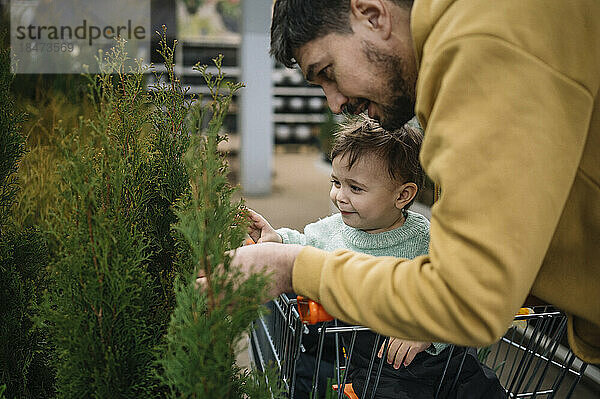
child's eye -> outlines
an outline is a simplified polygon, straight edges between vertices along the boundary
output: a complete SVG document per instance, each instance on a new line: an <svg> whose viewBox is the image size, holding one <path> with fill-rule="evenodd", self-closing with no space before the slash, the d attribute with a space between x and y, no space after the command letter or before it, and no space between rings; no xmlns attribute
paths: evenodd
<svg viewBox="0 0 600 399"><path fill-rule="evenodd" d="M338 187L339 189L340 185L339 181L335 180L332 179L331 182L337 189Z"/></svg>
<svg viewBox="0 0 600 399"><path fill-rule="evenodd" d="M358 192L363 191L362 188L361 188L357 186L351 185L350 187L352 191Z"/></svg>

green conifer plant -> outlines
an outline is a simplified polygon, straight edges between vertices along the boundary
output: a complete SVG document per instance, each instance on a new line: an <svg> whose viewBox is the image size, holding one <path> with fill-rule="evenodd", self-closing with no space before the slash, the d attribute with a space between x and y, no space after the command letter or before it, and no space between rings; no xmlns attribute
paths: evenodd
<svg viewBox="0 0 600 399"><path fill-rule="evenodd" d="M277 396L276 389L262 376L240 369L235 363L237 344L263 308L261 304L268 278L260 273L246 281L230 263L228 252L241 244L246 229L241 202L232 203L231 195L236 190L227 183L227 162L216 146L225 138L220 131L233 95L242 85L226 83L220 71L222 57L216 60L218 75L213 77L205 68L198 67L211 89L211 100L206 104L189 97L174 72L174 46L169 48L164 29L159 50L165 60L165 73L155 73L157 84L147 90L144 84L145 70L123 71L126 56L122 42L102 59L102 74L90 77L90 101L96 112L67 135L73 139L62 148L58 170L62 192L56 209L47 224L52 252L50 268L51 282L45 296L41 324L49 328L51 340L56 347L56 389L59 397L135 398L146 397L259 398ZM210 277L206 291L194 287L194 277L200 268Z"/></svg>
<svg viewBox="0 0 600 399"><path fill-rule="evenodd" d="M227 182L228 165L224 155L218 151L218 144L227 138L221 134L223 122L234 95L243 85L225 80L221 70L222 55L214 59L217 75L209 73L206 66L194 66L202 75L210 91L210 100L204 105L198 102L188 122L191 142L184 159L192 190L178 204L176 212L178 219L175 229L181 237L181 247L189 250L180 259L180 272L175 285L177 305L172 316L162 355L159 361L163 368L162 379L169 385L173 397L196 398L270 398L279 396L274 375L269 379L239 368L235 363L238 344L263 309L262 303L269 277L259 272L246 281L239 270L231 264L231 251L242 243L246 235L247 224L242 201L232 203L232 196L236 189ZM196 277L200 269L206 277L206 285L196 286Z"/></svg>
<svg viewBox="0 0 600 399"><path fill-rule="evenodd" d="M73 137L70 142L62 141L59 169L62 191L54 217L49 222L53 254L51 267L52 289L48 290L44 310L44 323L49 326L57 351L57 388L60 397L164 397L165 387L159 384L154 350L163 339L174 304L174 263L177 253L176 240L170 226L176 219L172 208L177 198L181 198L190 186L181 158L188 145L189 139L183 123L191 105L180 83L173 75L173 50L167 47L165 31L161 43L168 75L172 77L171 84L149 92L145 86L145 70L140 63L135 71L124 71L126 57L123 41L101 59L102 74L89 76L90 102L96 110L90 119L82 120L76 130L63 136Z"/></svg>
<svg viewBox="0 0 600 399"><path fill-rule="evenodd" d="M73 135L76 144L63 149L63 163L58 167L63 187L61 204L50 224L51 239L55 248L50 268L52 284L46 296L44 318L57 349L57 390L60 397L87 397L110 398L153 397L159 389L153 366L153 348L160 339L161 326L152 316L161 300L156 294L157 290L148 269L151 260L150 241L146 233L143 214L150 196L147 186L149 175L146 165L148 155L142 138L148 126L150 110L141 66L130 74L123 70L126 55L122 41L103 59L102 74L90 77L91 98L97 109L93 118L82 122Z"/></svg>
<svg viewBox="0 0 600 399"><path fill-rule="evenodd" d="M0 396L26 398L49 397L53 395L54 374L50 364L51 351L43 330L35 327L34 322L37 302L45 281L45 268L48 256L42 235L33 228L21 229L15 224L13 215L15 200L19 187L16 175L20 160L25 152L25 138L21 132L21 123L25 117L16 108L9 89L14 76L10 72L10 50L0 48L0 140L0 304L0 386Z"/></svg>

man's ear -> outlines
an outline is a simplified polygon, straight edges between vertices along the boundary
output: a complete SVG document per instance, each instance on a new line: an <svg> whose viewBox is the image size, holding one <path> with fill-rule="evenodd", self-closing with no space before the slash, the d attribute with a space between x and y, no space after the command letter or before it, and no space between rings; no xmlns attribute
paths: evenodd
<svg viewBox="0 0 600 399"><path fill-rule="evenodd" d="M416 195L418 191L418 187L414 182L409 182L400 186L397 196L396 203L396 207L401 210L411 201L413 200Z"/></svg>
<svg viewBox="0 0 600 399"><path fill-rule="evenodd" d="M364 24L365 27L371 31L378 33L383 39L388 39L392 32L392 20L391 9L385 0L350 0L351 16L356 22Z"/></svg>

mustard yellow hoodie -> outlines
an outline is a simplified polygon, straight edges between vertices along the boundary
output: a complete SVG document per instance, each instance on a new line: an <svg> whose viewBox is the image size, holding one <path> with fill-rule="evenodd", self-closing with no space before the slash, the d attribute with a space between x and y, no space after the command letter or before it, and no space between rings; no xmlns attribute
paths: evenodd
<svg viewBox="0 0 600 399"><path fill-rule="evenodd" d="M295 291L321 302L329 313L343 320L369 326L384 335L478 346L490 344L501 337L529 292L565 311L569 316L569 342L578 356L589 362L600 363L600 2L596 0L454 0L415 1L411 14L411 28L419 66L416 113L426 132L420 160L429 176L443 187L441 198L432 208L430 254L410 260L372 257L344 250L329 253L305 247L294 264L293 283Z"/></svg>

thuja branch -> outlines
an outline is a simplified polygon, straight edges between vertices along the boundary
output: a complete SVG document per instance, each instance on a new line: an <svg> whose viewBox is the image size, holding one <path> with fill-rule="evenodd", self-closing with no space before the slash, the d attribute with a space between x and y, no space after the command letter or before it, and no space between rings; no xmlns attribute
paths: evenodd
<svg viewBox="0 0 600 399"><path fill-rule="evenodd" d="M236 345L263 308L260 302L267 285L267 277L259 274L245 281L239 270L232 266L227 251L236 248L243 241L247 224L241 216L241 202L232 202L232 195L235 190L227 181L228 166L224 154L218 151L218 143L227 139L221 129L234 95L244 85L226 81L221 71L222 55L214 59L217 74L208 73L206 66L195 66L205 80L211 94L207 104L195 103L187 125L190 135L190 145L183 158L190 184L189 196L182 198L176 209L178 221L173 228L180 234L182 247L189 248L189 252L182 262L181 273L176 282L176 294L177 304L172 317L161 361L164 371L164 380L171 388L175 396L188 397L241 398L246 397L259 398L273 397L267 387L259 384L260 378L250 378L248 373L244 373L235 365ZM198 269L202 269L207 281L203 288L196 289L195 282ZM211 117L207 124L200 123L205 116Z"/></svg>

